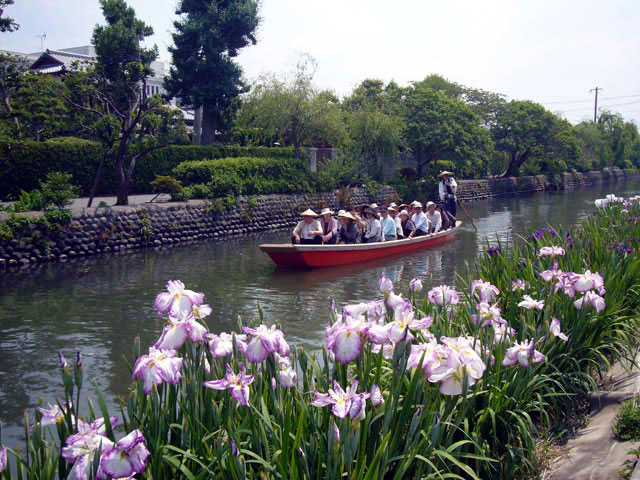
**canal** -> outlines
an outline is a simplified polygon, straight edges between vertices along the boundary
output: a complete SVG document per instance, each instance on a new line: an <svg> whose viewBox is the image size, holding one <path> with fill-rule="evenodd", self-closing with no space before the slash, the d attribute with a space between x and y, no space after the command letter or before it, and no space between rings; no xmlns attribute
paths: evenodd
<svg viewBox="0 0 640 480"><path fill-rule="evenodd" d="M340 304L372 299L378 296L377 281L379 274L389 276L403 292L412 278L419 277L427 284L456 283L456 277L484 251L488 242L505 241L545 225L564 226L575 224L594 207L593 201L611 192L627 196L640 191L640 179L612 185L597 185L570 191L537 193L515 197L500 197L466 205L475 220L477 232L466 221L456 238L448 244L400 258L391 258L372 264L304 271L277 270L267 256L260 252L258 244L287 241L289 232L282 231L181 246L159 251L143 251L128 255L89 259L70 263L45 265L38 269L0 273L0 415L4 443L12 447L20 436L23 411L28 408L30 415L40 396L51 403L62 392L57 353L61 350L71 361L79 350L85 361L85 389L94 399L92 381L96 383L113 403L118 395L126 393L129 383L129 372L123 356L130 360L133 338L139 334L143 348L154 342L161 332L164 322L153 309L153 301L168 279L181 279L191 289L204 292L214 312L207 320L211 330L216 332L233 330L238 316L249 318L257 314L259 304L268 322L279 320L291 344L314 350L322 344L330 297ZM459 220L467 220L459 208Z"/></svg>

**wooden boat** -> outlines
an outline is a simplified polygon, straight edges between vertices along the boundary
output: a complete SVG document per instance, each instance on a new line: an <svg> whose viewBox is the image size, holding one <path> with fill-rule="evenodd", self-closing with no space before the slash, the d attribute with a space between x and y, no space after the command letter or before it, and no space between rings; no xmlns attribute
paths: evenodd
<svg viewBox="0 0 640 480"><path fill-rule="evenodd" d="M462 222L457 220L456 226L450 229L432 234L414 238L383 242L356 244L316 245L268 244L260 244L260 249L269 255L278 266L297 267L328 267L351 264L396 255L401 255L412 251L445 243L453 237L459 228Z"/></svg>

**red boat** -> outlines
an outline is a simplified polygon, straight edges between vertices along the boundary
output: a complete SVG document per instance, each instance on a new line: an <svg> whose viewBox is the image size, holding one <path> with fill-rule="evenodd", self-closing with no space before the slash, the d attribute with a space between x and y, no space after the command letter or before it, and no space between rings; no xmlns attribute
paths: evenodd
<svg viewBox="0 0 640 480"><path fill-rule="evenodd" d="M269 255L278 266L299 267L328 267L351 264L396 255L401 255L415 250L445 243L455 235L462 222L457 220L455 227L432 234L414 238L383 242L356 244L316 245L268 244L261 244L260 249Z"/></svg>

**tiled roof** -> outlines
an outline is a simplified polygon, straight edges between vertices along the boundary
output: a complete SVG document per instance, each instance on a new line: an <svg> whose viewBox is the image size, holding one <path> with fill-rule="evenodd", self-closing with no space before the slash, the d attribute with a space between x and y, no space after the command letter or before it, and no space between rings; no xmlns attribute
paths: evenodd
<svg viewBox="0 0 640 480"><path fill-rule="evenodd" d="M43 73L55 73L69 69L77 61L81 66L82 64L95 63L95 57L74 53L48 50L35 61L31 68L39 71Z"/></svg>

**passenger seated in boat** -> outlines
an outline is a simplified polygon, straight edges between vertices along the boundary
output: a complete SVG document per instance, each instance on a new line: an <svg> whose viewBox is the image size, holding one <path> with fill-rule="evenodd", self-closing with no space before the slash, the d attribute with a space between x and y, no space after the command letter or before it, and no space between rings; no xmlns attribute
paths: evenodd
<svg viewBox="0 0 640 480"><path fill-rule="evenodd" d="M379 217L380 211L379 206L376 204L378 203L373 203L369 205L369 208L373 209L376 215Z"/></svg>
<svg viewBox="0 0 640 480"><path fill-rule="evenodd" d="M396 228L396 239L403 239L404 237L401 221L398 214L398 209L395 203L392 203L388 209L390 218L393 218Z"/></svg>
<svg viewBox="0 0 640 480"><path fill-rule="evenodd" d="M407 210L403 210L398 214L401 220L401 224L404 238L408 238L411 233L415 231L415 226L410 218L410 216Z"/></svg>
<svg viewBox="0 0 640 480"><path fill-rule="evenodd" d="M380 212L381 218L380 222L382 227L383 241L392 241L397 239L396 228L395 220L389 215L389 210L394 210L389 207L386 209L382 208Z"/></svg>
<svg viewBox="0 0 640 480"><path fill-rule="evenodd" d="M338 218L341 223L341 226L339 230L339 243L344 244L353 244L360 243L361 233L358 228L355 219L350 212L341 212L338 214Z"/></svg>
<svg viewBox="0 0 640 480"><path fill-rule="evenodd" d="M429 233L434 233L440 231L442 228L442 222L441 215L436 209L436 204L430 200L427 204L427 211L425 215L429 223Z"/></svg>
<svg viewBox="0 0 640 480"><path fill-rule="evenodd" d="M332 216L334 212L328 208L324 208L321 212L321 219L320 223L322 230L322 244L335 244L337 241L337 235L338 223Z"/></svg>
<svg viewBox="0 0 640 480"><path fill-rule="evenodd" d="M436 211L440 213L442 221L442 229L445 230L449 229L455 226L455 220L444 208L444 204L439 203L436 207Z"/></svg>
<svg viewBox="0 0 640 480"><path fill-rule="evenodd" d="M297 224L292 233L292 244L322 244L322 234L323 232L319 222L316 219L317 215L312 209L308 209L300 214L304 219Z"/></svg>
<svg viewBox="0 0 640 480"><path fill-rule="evenodd" d="M364 243L369 243L380 242L382 239L382 228L380 222L377 217L375 210L369 207L370 208L365 209L364 212L366 216L366 225L364 237Z"/></svg>
<svg viewBox="0 0 640 480"><path fill-rule="evenodd" d="M428 232L428 221L426 215L422 211L422 204L419 202L414 202L414 213L411 218L412 221L416 229L409 235L409 238L426 235Z"/></svg>

